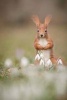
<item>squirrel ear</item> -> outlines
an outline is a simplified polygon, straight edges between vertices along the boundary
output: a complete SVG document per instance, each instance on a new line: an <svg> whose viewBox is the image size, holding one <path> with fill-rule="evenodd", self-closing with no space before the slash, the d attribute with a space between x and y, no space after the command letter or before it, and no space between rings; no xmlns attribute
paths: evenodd
<svg viewBox="0 0 67 100"><path fill-rule="evenodd" d="M37 25L35 26L39 26L40 25L40 21L38 16L37 15L33 15L32 18L33 22Z"/></svg>
<svg viewBox="0 0 67 100"><path fill-rule="evenodd" d="M44 22L47 27L50 22L52 17L51 15L50 15L45 18L45 22Z"/></svg>

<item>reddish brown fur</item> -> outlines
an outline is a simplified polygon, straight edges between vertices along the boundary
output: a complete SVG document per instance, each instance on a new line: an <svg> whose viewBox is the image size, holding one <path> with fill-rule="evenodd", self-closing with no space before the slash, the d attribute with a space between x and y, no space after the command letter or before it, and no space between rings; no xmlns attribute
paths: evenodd
<svg viewBox="0 0 67 100"><path fill-rule="evenodd" d="M47 16L45 19L45 20L44 24L41 24L39 19L38 16L33 16L33 18L32 18L37 27L38 33L37 31L37 35L34 42L34 46L36 50L36 51L41 50L46 50L50 49L50 58L53 64L56 64L57 63L57 59L54 57L53 50L53 42L51 38L49 36L47 30L48 24L50 23L51 17L52 16ZM45 39L45 37L48 42L48 44L44 47L39 44L39 40L41 35L43 35L44 40ZM45 36L44 37L44 35L45 35Z"/></svg>

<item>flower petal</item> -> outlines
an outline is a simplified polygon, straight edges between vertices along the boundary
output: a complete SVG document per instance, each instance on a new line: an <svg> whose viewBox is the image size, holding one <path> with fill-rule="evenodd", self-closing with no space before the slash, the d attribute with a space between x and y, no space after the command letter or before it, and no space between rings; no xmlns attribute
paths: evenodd
<svg viewBox="0 0 67 100"><path fill-rule="evenodd" d="M40 60L40 57L38 53L35 57L35 60Z"/></svg>
<svg viewBox="0 0 67 100"><path fill-rule="evenodd" d="M40 63L40 65L44 65L44 62L41 58Z"/></svg>
<svg viewBox="0 0 67 100"><path fill-rule="evenodd" d="M59 64L63 65L63 63L61 59L59 58L57 62Z"/></svg>
<svg viewBox="0 0 67 100"><path fill-rule="evenodd" d="M50 59L46 62L45 66L48 67L52 67L52 63Z"/></svg>
<svg viewBox="0 0 67 100"><path fill-rule="evenodd" d="M44 56L42 52L40 55L40 58L43 58Z"/></svg>

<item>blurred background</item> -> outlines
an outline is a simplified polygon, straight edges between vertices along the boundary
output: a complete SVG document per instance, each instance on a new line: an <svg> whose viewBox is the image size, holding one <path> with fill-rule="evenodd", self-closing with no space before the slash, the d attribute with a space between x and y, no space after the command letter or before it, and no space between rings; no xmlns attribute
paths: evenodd
<svg viewBox="0 0 67 100"><path fill-rule="evenodd" d="M33 45L35 36L36 34L36 27L31 19L31 16L35 14L39 16L42 22L44 21L45 16L49 15L49 14L53 16L52 21L48 28L48 31L54 42L54 51L56 55L56 56L61 57L66 61L67 59L67 0L0 0L0 61L2 61L8 57L14 59L16 56L16 51L19 50L21 51L22 50L25 55L26 56L30 58L30 59L34 59L35 54L35 50Z"/></svg>
<svg viewBox="0 0 67 100"><path fill-rule="evenodd" d="M37 32L36 27L31 18L33 14L34 15L38 15L41 21L43 22L45 17L48 15L52 15L52 20L49 26L48 27L48 32L53 40L54 42L54 52L57 57L61 57L66 63L67 59L67 0L0 0L0 100L67 100L67 73L66 68L64 72L64 70L62 70L66 67L61 66L63 65L58 65L57 69L57 73L55 72L54 74L53 69L53 65L50 70L51 71L46 72L44 67L35 67L37 66L31 67L34 65L29 65L29 64L34 62L34 60L36 52L33 43L34 45L34 40ZM61 69L62 69L61 74L59 71Z"/></svg>

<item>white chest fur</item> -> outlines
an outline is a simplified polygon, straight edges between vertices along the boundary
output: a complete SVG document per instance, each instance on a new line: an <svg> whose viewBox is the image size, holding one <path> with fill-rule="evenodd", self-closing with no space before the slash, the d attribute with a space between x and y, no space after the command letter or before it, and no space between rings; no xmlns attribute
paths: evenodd
<svg viewBox="0 0 67 100"><path fill-rule="evenodd" d="M49 58L50 60L50 49L46 49L48 50L40 50L38 51L41 56L42 53L43 56L43 60L46 62ZM48 44L48 41L45 39L40 39L39 42L40 45L44 47Z"/></svg>
<svg viewBox="0 0 67 100"><path fill-rule="evenodd" d="M46 46L48 42L45 38L41 38L40 40L39 38L39 43L40 45L45 47Z"/></svg>

